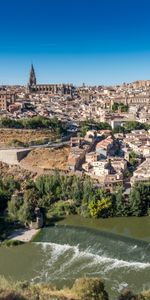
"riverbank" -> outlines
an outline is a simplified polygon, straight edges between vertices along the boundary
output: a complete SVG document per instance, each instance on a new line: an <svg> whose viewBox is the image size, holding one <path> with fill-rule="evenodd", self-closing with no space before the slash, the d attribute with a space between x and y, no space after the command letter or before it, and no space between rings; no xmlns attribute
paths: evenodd
<svg viewBox="0 0 150 300"><path fill-rule="evenodd" d="M40 229L16 229L9 237L9 239L14 240L20 241L23 242L31 242L40 231Z"/></svg>

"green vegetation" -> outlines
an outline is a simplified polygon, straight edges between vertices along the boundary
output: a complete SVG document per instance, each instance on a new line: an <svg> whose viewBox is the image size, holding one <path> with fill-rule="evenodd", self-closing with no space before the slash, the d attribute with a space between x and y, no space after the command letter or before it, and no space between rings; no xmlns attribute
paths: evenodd
<svg viewBox="0 0 150 300"><path fill-rule="evenodd" d="M54 132L58 134L60 134L64 132L65 131L65 127L63 125L61 121L56 118L53 118L51 119L40 116L37 116L32 118L26 119L15 120L8 118L1 118L0 121L0 127L3 128L7 128L26 129L50 129Z"/></svg>
<svg viewBox="0 0 150 300"><path fill-rule="evenodd" d="M110 212L113 204L112 201L111 197L109 193L102 189L100 189L96 191L96 194L94 198L90 201L88 206L89 212L91 217L102 217L104 218L110 216Z"/></svg>
<svg viewBox="0 0 150 300"><path fill-rule="evenodd" d="M16 139L12 139L10 143L9 141L9 146L18 147L28 147L28 143L21 142L20 140Z"/></svg>
<svg viewBox="0 0 150 300"><path fill-rule="evenodd" d="M47 217L49 218L53 217L54 218L61 217L65 215L68 216L66 215L76 214L76 207L73 201L74 200L67 200L65 201L61 200L53 204L51 208L48 210Z"/></svg>
<svg viewBox="0 0 150 300"><path fill-rule="evenodd" d="M18 182L11 178L8 178L8 179L4 181L1 178L0 181L0 214L2 214L5 210L7 207L8 202L11 198L12 195L15 190L19 190L20 189L20 185L19 182Z"/></svg>
<svg viewBox="0 0 150 300"><path fill-rule="evenodd" d="M128 112L129 107L127 107L129 106L122 103L114 103L112 106L112 111L115 112L120 110L122 112Z"/></svg>
<svg viewBox="0 0 150 300"><path fill-rule="evenodd" d="M80 278L76 280L72 288L75 293L76 296L77 294L77 298L83 300L87 299L100 300L108 300L108 295L106 291L105 290L104 283L98 278Z"/></svg>
<svg viewBox="0 0 150 300"><path fill-rule="evenodd" d="M103 282L100 278L80 278L76 280L72 288L65 288L58 290L53 286L49 283L45 284L32 284L28 282L19 282L15 283L11 281L7 281L5 278L1 277L0 280L0 299L7 300L38 300L36 299L45 300L71 300L69 299L76 300L106 300L110 299ZM139 294L136 294L129 290L125 288L118 297L118 300L150 300L150 291L145 291Z"/></svg>
<svg viewBox="0 0 150 300"><path fill-rule="evenodd" d="M8 220L6 212L8 207L9 202L12 198L14 192L19 190L20 188L20 184L12 178L11 177L6 180L4 180L0 179L0 240L4 240L9 234L13 228L17 228L18 226L17 224L13 224Z"/></svg>
<svg viewBox="0 0 150 300"><path fill-rule="evenodd" d="M113 131L113 133L129 133L134 130L140 130L144 129L145 130L149 130L150 128L150 126L148 124L144 124L136 121L127 121L129 122L124 122L126 123L122 126L117 126Z"/></svg>
<svg viewBox="0 0 150 300"><path fill-rule="evenodd" d="M6 240L0 244L1 247L11 247L18 246L24 244L22 241L16 240Z"/></svg>
<svg viewBox="0 0 150 300"><path fill-rule="evenodd" d="M129 162L131 166L136 167L136 166L138 162L139 155L137 154L133 151L131 153L130 151L129 158Z"/></svg>
<svg viewBox="0 0 150 300"><path fill-rule="evenodd" d="M92 120L88 120L87 118L87 120L80 122L80 130L81 136L85 136L85 135L88 130L93 130L91 129L98 130L111 130L111 126L107 123L103 122L105 123L99 122L101 123L98 123Z"/></svg>
<svg viewBox="0 0 150 300"><path fill-rule="evenodd" d="M8 146L15 147L23 147L21 148L25 147L28 147L36 145L36 146L39 145L44 145L51 141L53 139L43 138L45 139L38 140L27 142L23 142L17 139L12 139L8 144Z"/></svg>
<svg viewBox="0 0 150 300"><path fill-rule="evenodd" d="M96 186L94 182L88 177L84 176L80 177L74 176L63 176L56 170L52 176L40 176L35 181L29 180L24 186L24 190L20 191L21 187L14 179L0 180L1 194L0 235L0 240L3 241L7 236L7 232L15 226L16 220L19 225L29 222L35 218L35 208L39 207L48 223L54 219L61 218L69 214L80 214L84 216L90 216L94 218L103 218L117 216L141 216L150 214L150 183L138 184L133 187L127 200L124 196L122 186L120 186L112 193ZM50 299L56 299L65 300L73 299L80 300L87 299L105 300L109 299L102 280L98 278L83 278L77 280L71 289L57 290L48 284L44 284L32 285L28 283L8 283L4 280L0 281L0 299L39 299L43 300ZM125 290L118 298L118 300L134 299L137 300L150 300L150 292L146 292L136 296L133 292ZM17 246L19 242L7 240L1 243L1 247L8 247Z"/></svg>
<svg viewBox="0 0 150 300"><path fill-rule="evenodd" d="M78 214L85 217L102 218L121 216L141 216L150 215L150 183L139 184L132 187L130 195L125 199L123 187L119 186L111 193L102 188L96 187L94 182L89 177L81 176L83 177L62 175L56 170L52 176L47 175L38 177L35 181L30 180L26 184L22 193L19 193L20 185L12 179L5 181L1 180L0 187L1 185L0 194L0 212L3 219L3 223L9 226L9 222L15 224L28 224L32 221L36 221L36 213L35 211L37 207L39 208L46 220L56 219L62 217L73 214ZM1 235L5 232L5 226L0 226Z"/></svg>
<svg viewBox="0 0 150 300"><path fill-rule="evenodd" d="M138 216L149 215L150 211L150 183L146 183L142 184L142 183L134 186L133 187L129 196L129 200L130 214L134 216Z"/></svg>
<svg viewBox="0 0 150 300"><path fill-rule="evenodd" d="M1 212L0 217L0 242L5 240L9 237L12 232L12 230L14 230L20 228L21 226L20 224L12 222L9 220L8 220L6 212L5 214L3 214Z"/></svg>
<svg viewBox="0 0 150 300"><path fill-rule="evenodd" d="M117 126L113 131L114 135L116 133L129 133L134 130L142 130L142 129L146 130L146 131L150 129L150 125L141 123L137 121L127 121L129 122L124 122L126 123L122 126ZM85 136L86 132L89 130L93 129L98 130L112 130L111 126L107 123L98 123L94 121L90 120L87 119L87 120L80 122L80 130L81 136ZM115 106L117 105L115 104L114 104Z"/></svg>

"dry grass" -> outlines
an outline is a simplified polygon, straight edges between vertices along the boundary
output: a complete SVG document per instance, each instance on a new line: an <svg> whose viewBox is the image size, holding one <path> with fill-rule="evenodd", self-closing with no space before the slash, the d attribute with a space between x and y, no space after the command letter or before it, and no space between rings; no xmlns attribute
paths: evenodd
<svg viewBox="0 0 150 300"><path fill-rule="evenodd" d="M0 300L51 300L75 300L77 299L72 290L67 288L60 290L58 290L53 286L49 284L40 284L32 285L27 282L22 282L24 283L18 282L14 283L13 281L8 281L4 278L0 276Z"/></svg>
<svg viewBox="0 0 150 300"><path fill-rule="evenodd" d="M81 278L77 279L71 289L65 288L58 290L50 284L38 284L34 285L27 282L18 282L14 283L13 281L8 281L4 278L0 276L0 300L108 300L110 299L104 287L103 281L98 278ZM150 291L145 291L138 295L134 295L131 291L126 291L120 294L120 299L118 294L118 299L127 300L132 300L130 299L139 300L150 300Z"/></svg>
<svg viewBox="0 0 150 300"><path fill-rule="evenodd" d="M13 140L19 140L20 142L27 143L33 141L40 141L46 139L48 139L54 136L49 130L33 130L9 129L0 129L0 147L4 147L5 146L10 145Z"/></svg>
<svg viewBox="0 0 150 300"><path fill-rule="evenodd" d="M28 154L26 158L22 160L21 165L25 167L25 166L29 166L33 168L37 168L36 167L46 170L51 169L67 170L67 163L70 150L70 147L65 147L58 149L54 149L42 148L33 150Z"/></svg>

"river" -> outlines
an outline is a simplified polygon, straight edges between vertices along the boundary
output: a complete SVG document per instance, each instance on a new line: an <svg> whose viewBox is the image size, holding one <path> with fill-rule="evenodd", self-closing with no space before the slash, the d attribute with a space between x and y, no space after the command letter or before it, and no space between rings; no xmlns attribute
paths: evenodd
<svg viewBox="0 0 150 300"><path fill-rule="evenodd" d="M110 294L113 300L123 287L130 287L133 291L138 292L144 289L150 289L150 217L136 218L120 218L93 220L94 219L84 219L78 216L69 216L54 226L44 228L36 238L34 242L16 247L12 248L0 248L0 274L7 278L11 278L15 280L28 280L32 282L50 282L60 288L64 286L71 286L75 279L83 276L100 277L104 279L107 290Z"/></svg>

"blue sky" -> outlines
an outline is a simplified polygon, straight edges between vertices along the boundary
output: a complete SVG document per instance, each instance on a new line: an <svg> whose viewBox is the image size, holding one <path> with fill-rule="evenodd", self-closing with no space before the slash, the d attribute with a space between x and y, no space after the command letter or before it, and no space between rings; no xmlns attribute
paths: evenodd
<svg viewBox="0 0 150 300"><path fill-rule="evenodd" d="M150 0L145 0L141 1L135 0L12 0L1 0L0 7L1 14L0 21L0 84L26 84L28 80L29 69L31 62L35 65L38 83L65 82L72 82L78 85L84 82L87 84L112 84L126 82L130 82L139 79L150 79Z"/></svg>

